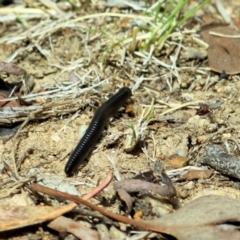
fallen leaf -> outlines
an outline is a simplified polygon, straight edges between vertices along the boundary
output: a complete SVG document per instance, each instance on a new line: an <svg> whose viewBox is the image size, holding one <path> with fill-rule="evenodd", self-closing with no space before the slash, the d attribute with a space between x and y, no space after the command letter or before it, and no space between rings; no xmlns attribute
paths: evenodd
<svg viewBox="0 0 240 240"><path fill-rule="evenodd" d="M240 201L240 193L239 189L237 189L230 187L223 186L223 187L218 186L218 188L217 189L207 188L197 192L195 196L194 195L194 199L196 199L200 197L212 195L225 196L229 197L236 200Z"/></svg>
<svg viewBox="0 0 240 240"><path fill-rule="evenodd" d="M143 216L143 212L142 211L139 211L135 212L135 213L133 217L133 218L137 220L142 218Z"/></svg>
<svg viewBox="0 0 240 240"><path fill-rule="evenodd" d="M236 74L240 72L240 38L233 38L229 36L234 36L238 35L239 37L239 32L231 28L225 24L209 24L211 25L206 25L202 27L201 33L202 39L210 45L207 51L208 55L209 65L212 70L221 73L224 71L228 74ZM216 36L216 34L220 34L223 36Z"/></svg>
<svg viewBox="0 0 240 240"><path fill-rule="evenodd" d="M57 197L64 198L89 207L94 210L98 211L104 215L127 224L129 224L143 229L150 230L161 233L165 233L173 236L179 240L210 240L214 239L223 240L227 239L236 240L240 240L240 232L238 229L240 222L240 201L237 201L228 197L218 196L208 196L199 198L187 204L175 212L164 217L148 221L135 220L127 217L116 214L82 199L72 195L55 190L36 184L31 184L30 189Z"/></svg>
<svg viewBox="0 0 240 240"><path fill-rule="evenodd" d="M153 228L158 228L160 232L166 233L171 235L180 240L211 240L215 239L222 240L230 239L232 240L236 240L240 239L240 232L238 228L240 221L240 202L228 197L218 196L209 196L201 197L187 204L183 207L175 212L171 214L158 219L151 220L150 222L146 221L142 221L147 224L151 224Z"/></svg>
<svg viewBox="0 0 240 240"><path fill-rule="evenodd" d="M0 103L0 107L19 107L21 106L17 103L19 102L13 101L15 100L9 101L4 99L8 99L7 98L1 95L0 96L0 101L1 99Z"/></svg>
<svg viewBox="0 0 240 240"><path fill-rule="evenodd" d="M146 181L139 179L127 179L116 182L115 181L114 187L120 199L126 203L128 210L129 213L132 209L133 198L131 197L129 193L140 192L148 193L152 193L171 199L175 197L176 195L176 191L172 184L171 183L165 184L166 183L161 183L157 184Z"/></svg>
<svg viewBox="0 0 240 240"><path fill-rule="evenodd" d="M77 205L74 203L70 203L70 204L63 206L58 207L42 206L0 206L0 232L6 231L7 230L14 229L26 226L28 226L51 220L58 217L67 212L71 211Z"/></svg>
<svg viewBox="0 0 240 240"><path fill-rule="evenodd" d="M181 176L181 180L188 180L188 181L196 179L206 179L208 178L213 174L214 170L210 169L205 169L203 170L190 170L186 173Z"/></svg>
<svg viewBox="0 0 240 240"><path fill-rule="evenodd" d="M170 159L166 161L167 166L169 166L175 169L178 168L180 168L186 165L187 163L187 158L185 157L180 156L176 154L172 155L168 158Z"/></svg>
<svg viewBox="0 0 240 240"><path fill-rule="evenodd" d="M10 74L17 75L15 76L20 76L26 74L26 71L22 68L12 63L4 62L0 62L0 72L6 72Z"/></svg>
<svg viewBox="0 0 240 240"><path fill-rule="evenodd" d="M97 240L99 239L98 234L97 232L82 225L82 224L75 221L71 219L67 218L63 216L61 216L51 221L48 225L48 227L53 229L59 232L69 232L73 234L80 239Z"/></svg>

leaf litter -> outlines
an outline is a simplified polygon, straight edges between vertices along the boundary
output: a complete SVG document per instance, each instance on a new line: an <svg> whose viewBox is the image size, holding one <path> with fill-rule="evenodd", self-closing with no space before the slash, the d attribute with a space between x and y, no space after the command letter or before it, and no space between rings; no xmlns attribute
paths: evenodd
<svg viewBox="0 0 240 240"><path fill-rule="evenodd" d="M136 226L145 229L172 235L178 239L186 240L189 239L203 239L210 240L214 237L218 237L218 239L226 239L228 235L233 239L238 239L240 235L238 227L240 219L239 216L240 202L229 197L217 196L211 195L197 198L171 214L161 217L163 218L153 219L150 221L135 220L110 212L103 208L97 206L80 198L61 192L34 184L30 186L32 190L35 190L71 200L77 203L81 203L103 214L116 220Z"/></svg>
<svg viewBox="0 0 240 240"><path fill-rule="evenodd" d="M73 203L70 203L70 204L63 206L56 207L52 206L10 206L12 207L6 206L1 206L0 208L1 216L2 216L0 220L0 231L2 232L8 230L19 228L26 226L37 224L42 222L47 221L54 219L71 210L77 205Z"/></svg>
<svg viewBox="0 0 240 240"><path fill-rule="evenodd" d="M240 219L230 220L228 215L211 222L203 216L204 223L195 221L194 216L200 215L190 204L203 211L206 203L215 213L222 208L214 203L228 201L220 197L207 201L200 197L204 190L217 189L228 195L227 189L237 190L236 182L215 172L203 178L195 173L186 179L181 177L192 168L201 171L208 170L200 164L201 150L212 142L221 142L235 153L238 148L238 140L239 110L236 105L239 100L238 92L240 88L238 76L232 75L229 81L218 81L205 60L204 43L192 29L191 21L180 32L177 28L163 45L161 51L153 44L147 49L141 48L151 34L147 28L154 18L133 12L130 6L116 12L112 7L110 12L105 12L104 6L91 4L87 6L89 14L83 11L84 7L80 8L81 13L66 12L63 17L56 7L39 3L39 8L16 8L14 12L20 14L24 21L13 27L16 18L8 8L0 9L6 11L6 18L0 18L8 27L1 32L2 62L10 62L26 70L28 75L33 77L35 84L31 92L23 91L23 95L7 97L7 101L18 101L21 107L1 108L1 124L23 123L13 138L2 144L1 181L0 197L2 202L13 194L21 193L23 201L31 197L34 203L43 201L50 205L63 204L59 199L52 199L45 195L37 196L27 190L27 185L39 176L49 173L53 176L61 176L64 182L63 168L71 151L79 139L79 126L88 124L96 108L120 87L129 85L134 91L133 115L129 116L120 111L120 117L114 117L97 148L92 155L88 164L75 175L65 184L73 184L82 196L88 196L90 189L98 186L100 181L106 177L108 171L114 169L115 176L118 180L127 181L135 176L153 168L154 162L159 161L166 162L167 173L173 183L183 207L175 212L162 216L154 226L151 215L142 217L150 221L135 220L111 213L109 217L140 228L168 234L180 239L214 238L225 239L227 232L234 240L239 238L235 225ZM108 208L117 213L122 205L115 195L113 184L106 188L90 201L87 206L103 213ZM109 222L103 221L105 233L117 231L134 238L141 235L130 232L121 225L114 225L115 229L109 227ZM136 144L132 144L130 151L125 152L123 146L124 139L137 132ZM89 216L81 220L89 223L88 228L98 229L96 219ZM174 165L178 169L173 169L167 162L172 155L184 160ZM3 75L5 81L21 80L16 76L7 75ZM189 219L198 224L192 225L183 217L191 214L188 205L193 214ZM198 200L192 200L198 195L203 204L193 204ZM229 214L238 206L228 200L232 207ZM72 211L67 215L75 220L76 214ZM174 224L173 218L177 218L184 224ZM194 51L189 55L180 54L186 50ZM210 109L216 102L221 102L221 106ZM104 211L96 208L98 204L105 206ZM153 202L160 199L153 199L147 210L151 210ZM194 29L200 29L199 23L195 22ZM68 4L62 9L71 9ZM139 217L144 209L140 207ZM131 130L127 131L128 126L132 126ZM53 139L47 136L58 136ZM70 229L68 224L64 230ZM160 222L165 219L167 224Z"/></svg>
<svg viewBox="0 0 240 240"><path fill-rule="evenodd" d="M239 31L232 29L229 25L219 24L211 24L202 27L201 32L201 36L204 38L202 39L210 45L207 50L209 65L212 70L221 73L224 71L228 74L236 74L240 72L240 66L239 62L240 52L240 38Z"/></svg>

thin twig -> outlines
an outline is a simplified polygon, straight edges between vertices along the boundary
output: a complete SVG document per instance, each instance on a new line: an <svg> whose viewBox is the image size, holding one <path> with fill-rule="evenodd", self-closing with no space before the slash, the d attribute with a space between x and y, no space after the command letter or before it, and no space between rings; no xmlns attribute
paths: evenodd
<svg viewBox="0 0 240 240"><path fill-rule="evenodd" d="M121 222L128 224L148 230L150 230L158 232L166 232L168 227L162 226L159 224L156 225L146 221L134 220L129 218L109 211L104 208L100 207L78 197L73 195L56 190L37 184L32 184L29 186L31 190L36 191L47 194L53 196L58 197L72 201L79 204L82 204L90 208L103 214L104 215Z"/></svg>
<svg viewBox="0 0 240 240"><path fill-rule="evenodd" d="M160 114L161 115L165 115L165 114L173 112L177 110L191 105L194 105L205 102L202 100L197 100L197 101L185 103L178 106L170 109Z"/></svg>
<svg viewBox="0 0 240 240"><path fill-rule="evenodd" d="M108 173L106 179L97 187L94 189L89 193L81 197L83 198L81 199L88 200L96 195L100 192L110 184L112 179L113 179L113 172L111 171L109 172Z"/></svg>

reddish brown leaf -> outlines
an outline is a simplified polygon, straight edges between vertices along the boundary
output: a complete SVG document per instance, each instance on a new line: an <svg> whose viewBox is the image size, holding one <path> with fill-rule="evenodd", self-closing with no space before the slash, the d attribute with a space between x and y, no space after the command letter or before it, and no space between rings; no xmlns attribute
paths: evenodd
<svg viewBox="0 0 240 240"><path fill-rule="evenodd" d="M0 107L20 107L20 105L15 101L4 101L6 98L4 96L0 95L0 101L1 99L0 103Z"/></svg>
<svg viewBox="0 0 240 240"><path fill-rule="evenodd" d="M215 170L210 169L206 169L204 170L190 170L186 173L181 176L182 181L183 180L187 180L202 179L206 179L210 177L214 171Z"/></svg>
<svg viewBox="0 0 240 240"><path fill-rule="evenodd" d="M0 62L0 72L6 72L10 74L12 74L18 76L24 75L26 72L25 70L18 66L12 63L4 62Z"/></svg>
<svg viewBox="0 0 240 240"><path fill-rule="evenodd" d="M132 199L130 195L127 193L142 192L152 192L152 193L160 195L164 197L170 198L170 199L175 197L176 193L175 189L171 183L167 184L163 183L157 184L142 180L138 179L127 179L114 183L114 187L118 194L121 200L125 202L130 213L132 206ZM167 178L166 181L168 180Z"/></svg>
<svg viewBox="0 0 240 240"><path fill-rule="evenodd" d="M214 71L221 73L224 71L228 74L236 74L240 72L240 38L236 38L224 37L216 36L209 33L212 32L230 36L239 35L239 32L231 28L227 25L221 24L212 24L203 27L201 31L201 35L205 42L209 43L208 53L209 67Z"/></svg>

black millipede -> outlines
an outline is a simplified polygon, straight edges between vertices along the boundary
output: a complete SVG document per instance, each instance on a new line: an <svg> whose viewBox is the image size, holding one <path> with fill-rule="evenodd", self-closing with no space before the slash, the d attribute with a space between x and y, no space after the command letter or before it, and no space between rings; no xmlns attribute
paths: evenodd
<svg viewBox="0 0 240 240"><path fill-rule="evenodd" d="M75 171L86 158L90 153L96 144L101 135L111 116L118 111L118 110L132 94L130 89L126 87L122 87L116 94L111 97L101 106L97 109L88 128L78 144L72 153L65 167L65 173L68 175Z"/></svg>

